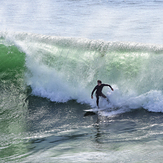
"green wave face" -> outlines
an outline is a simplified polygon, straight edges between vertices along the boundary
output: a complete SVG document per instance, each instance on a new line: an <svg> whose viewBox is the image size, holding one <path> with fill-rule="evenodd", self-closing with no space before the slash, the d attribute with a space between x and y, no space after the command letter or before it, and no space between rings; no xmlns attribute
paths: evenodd
<svg viewBox="0 0 163 163"><path fill-rule="evenodd" d="M6 45L1 43L0 46L0 78L1 82L5 81L12 82L10 81L14 82L19 83L19 82L23 77L24 70L25 66L25 54L18 49L15 45ZM2 42L2 39L1 40Z"/></svg>

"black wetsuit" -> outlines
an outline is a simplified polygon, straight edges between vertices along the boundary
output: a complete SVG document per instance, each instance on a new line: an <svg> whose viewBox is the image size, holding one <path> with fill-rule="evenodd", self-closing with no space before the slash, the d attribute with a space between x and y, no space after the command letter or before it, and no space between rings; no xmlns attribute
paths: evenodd
<svg viewBox="0 0 163 163"><path fill-rule="evenodd" d="M112 87L108 84L103 84L99 85L96 85L94 89L93 90L91 95L93 96L94 91L96 90L96 95L97 101L96 102L98 107L99 101L99 96L103 96L102 97L106 98L106 97L102 92L103 87L105 86L109 86L110 88Z"/></svg>

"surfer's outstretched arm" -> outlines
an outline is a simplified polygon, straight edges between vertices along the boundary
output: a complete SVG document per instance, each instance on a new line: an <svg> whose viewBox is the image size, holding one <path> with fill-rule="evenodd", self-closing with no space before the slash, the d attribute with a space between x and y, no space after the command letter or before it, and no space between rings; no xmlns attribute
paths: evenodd
<svg viewBox="0 0 163 163"><path fill-rule="evenodd" d="M115 90L110 86L108 87L110 87L113 92Z"/></svg>
<svg viewBox="0 0 163 163"><path fill-rule="evenodd" d="M108 84L104 84L104 86L109 86L112 91L113 91L115 90L111 87L112 86Z"/></svg>

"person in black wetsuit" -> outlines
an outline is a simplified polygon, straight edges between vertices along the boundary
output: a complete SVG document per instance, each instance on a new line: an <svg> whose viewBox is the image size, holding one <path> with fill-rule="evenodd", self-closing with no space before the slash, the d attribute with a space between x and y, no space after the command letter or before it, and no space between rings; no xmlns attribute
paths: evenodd
<svg viewBox="0 0 163 163"><path fill-rule="evenodd" d="M105 86L109 86L110 87L112 91L114 91L112 87L108 84L102 84L102 82L103 81L99 80L98 79L97 84L93 90L91 94L91 98L93 99L93 94L96 89L96 103L98 108L99 106L99 96L102 96L103 98L107 98L102 92L103 87Z"/></svg>

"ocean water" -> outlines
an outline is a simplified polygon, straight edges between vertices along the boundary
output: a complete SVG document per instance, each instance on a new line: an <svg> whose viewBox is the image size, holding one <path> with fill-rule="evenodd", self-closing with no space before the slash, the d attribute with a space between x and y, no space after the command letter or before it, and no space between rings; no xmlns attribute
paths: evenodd
<svg viewBox="0 0 163 163"><path fill-rule="evenodd" d="M162 162L163 158L163 78L162 76L163 66L162 60L163 58L163 19L162 14L163 2L159 0L95 0L68 0L54 1L50 0L46 1L41 0L37 1L9 1L1 1L0 12L0 88L1 93L0 98L0 162L20 162L24 163L31 162L64 162L68 163L75 162L104 162L108 163L147 162ZM96 98L91 99L91 93L98 79L111 85L114 89L112 92L109 87L104 87L103 92L111 103L100 97L100 108L97 115L84 116L86 110L96 108Z"/></svg>

